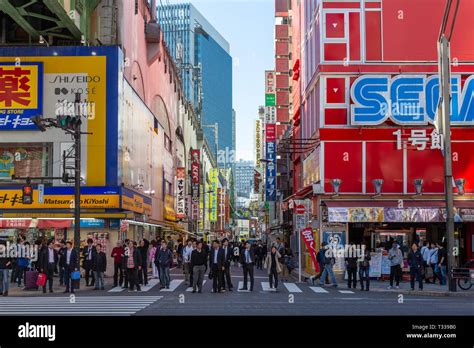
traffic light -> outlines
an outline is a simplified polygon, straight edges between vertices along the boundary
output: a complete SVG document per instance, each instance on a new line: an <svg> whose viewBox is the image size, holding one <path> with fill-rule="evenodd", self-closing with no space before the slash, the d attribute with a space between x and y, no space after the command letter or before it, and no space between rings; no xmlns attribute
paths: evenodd
<svg viewBox="0 0 474 348"><path fill-rule="evenodd" d="M64 172L62 176L62 182L67 183L69 182L69 174L66 172Z"/></svg>
<svg viewBox="0 0 474 348"><path fill-rule="evenodd" d="M61 128L71 130L78 130L80 127L82 123L80 117L66 116L58 116L57 118L58 124Z"/></svg>
<svg viewBox="0 0 474 348"><path fill-rule="evenodd" d="M23 196L22 197L23 204L32 204L33 200L33 189L31 185L24 185L22 189Z"/></svg>
<svg viewBox="0 0 474 348"><path fill-rule="evenodd" d="M30 118L33 123L38 127L38 129L42 131L42 132L46 131L46 128L43 123L43 119L39 116L37 115Z"/></svg>

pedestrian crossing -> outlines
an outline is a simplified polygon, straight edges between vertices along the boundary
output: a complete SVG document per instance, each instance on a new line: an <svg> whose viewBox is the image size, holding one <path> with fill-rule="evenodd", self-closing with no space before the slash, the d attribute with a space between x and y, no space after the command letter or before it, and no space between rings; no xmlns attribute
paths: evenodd
<svg viewBox="0 0 474 348"><path fill-rule="evenodd" d="M43 316L52 315L75 315L73 316L86 315L125 316L132 315L161 299L164 296L92 296L58 297L38 297L10 297L0 298L0 315L39 315Z"/></svg>
<svg viewBox="0 0 474 348"><path fill-rule="evenodd" d="M145 286L146 285L141 286L141 291L143 292L147 292L151 289L158 284L159 284L159 280L157 279L150 279L147 285ZM120 286L116 287L115 287L107 291L110 292L121 292L125 290L127 290L126 289Z"/></svg>
<svg viewBox="0 0 474 348"><path fill-rule="evenodd" d="M276 292L299 293L308 292L308 288L310 293L325 294L336 292L342 294L354 294L354 291L350 290L337 289L331 286L324 287L318 286L308 286L304 283L284 282L280 281L277 289L271 288L268 281L262 281L261 278L268 279L267 277L262 277L258 278L255 278L254 291L259 292L259 291L268 292ZM184 279L173 279L170 283L169 289L157 287L155 286L159 284L159 280L155 279L151 279L147 286L142 286L141 288L142 292L147 292L156 287L155 291L166 293L181 292L183 291L188 292L192 292L192 287L186 285ZM241 290L244 286L244 281L234 281L234 291L245 293L250 291L250 281L248 281L247 290ZM203 280L203 292L209 292L212 288L212 281ZM117 292L121 292L125 290L120 287L116 287L107 291L112 293Z"/></svg>

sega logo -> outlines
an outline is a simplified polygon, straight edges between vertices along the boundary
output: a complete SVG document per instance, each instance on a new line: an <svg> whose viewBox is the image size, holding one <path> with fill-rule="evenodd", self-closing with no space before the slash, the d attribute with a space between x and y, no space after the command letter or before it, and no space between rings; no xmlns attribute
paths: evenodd
<svg viewBox="0 0 474 348"><path fill-rule="evenodd" d="M351 88L351 97L354 104L351 107L351 125L376 125L384 123L387 119L391 119L394 123L401 125L424 125L434 123L440 92L438 75L429 76L421 75L399 75L393 78L389 75L365 75L356 79ZM451 76L451 89L452 93L451 108L451 125L474 125L474 75L468 77L465 82L463 90L461 92L461 76Z"/></svg>

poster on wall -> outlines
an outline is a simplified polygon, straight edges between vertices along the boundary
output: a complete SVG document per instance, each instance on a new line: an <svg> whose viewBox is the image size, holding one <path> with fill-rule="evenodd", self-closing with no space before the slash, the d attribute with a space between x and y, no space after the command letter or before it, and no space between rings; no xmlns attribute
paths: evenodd
<svg viewBox="0 0 474 348"><path fill-rule="evenodd" d="M375 277L377 278L381 276L382 272L382 255L381 251L376 253L371 253L371 257L369 271L369 277Z"/></svg>
<svg viewBox="0 0 474 348"><path fill-rule="evenodd" d="M328 246L337 250L344 249L346 242L346 224L338 223L324 223L322 226L322 242L326 242ZM341 271L345 270L344 259L343 257L336 257L336 263L334 266L334 270Z"/></svg>
<svg viewBox="0 0 474 348"><path fill-rule="evenodd" d="M389 275L390 273L390 260L388 259L388 255L382 255L381 269L381 273L384 275Z"/></svg>

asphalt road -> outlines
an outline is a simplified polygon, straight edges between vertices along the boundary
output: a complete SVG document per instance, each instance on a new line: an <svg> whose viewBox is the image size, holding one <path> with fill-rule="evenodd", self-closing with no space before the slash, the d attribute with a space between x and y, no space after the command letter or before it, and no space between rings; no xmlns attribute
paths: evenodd
<svg viewBox="0 0 474 348"><path fill-rule="evenodd" d="M408 295L401 295L391 292L363 292L358 289L348 290L343 283L337 289L332 287L314 287L308 284L296 284L292 278L285 285L280 282L278 292L267 291L268 281L265 271L256 270L254 292L238 292L238 285L243 279L241 268L233 267L232 271L234 292L212 293L212 281L206 278L202 293L192 293L185 284L183 272L176 269L172 271L172 285L169 291L161 291L157 280L151 280L149 286L144 288L142 292L135 292L109 287L104 291L85 290L75 294L74 302L70 300L70 295L57 292L45 295L36 292L35 296L7 297L0 297L0 315L24 314L35 315L61 314L66 315L89 315L93 314L116 315L247 315L350 315L354 316L365 315L417 315L432 316L455 315L474 315L474 304L473 297L439 297Z"/></svg>

